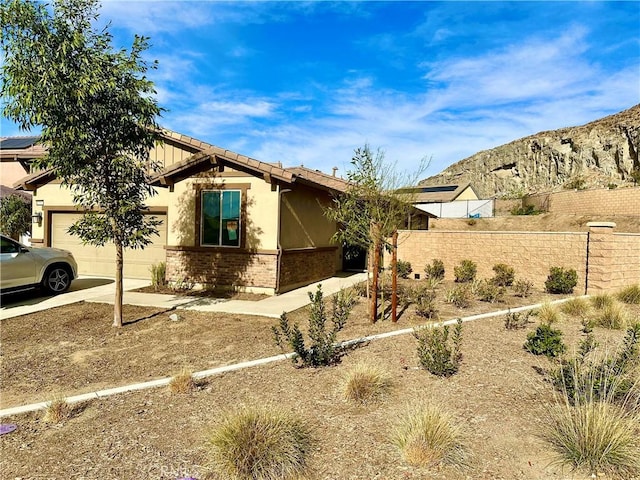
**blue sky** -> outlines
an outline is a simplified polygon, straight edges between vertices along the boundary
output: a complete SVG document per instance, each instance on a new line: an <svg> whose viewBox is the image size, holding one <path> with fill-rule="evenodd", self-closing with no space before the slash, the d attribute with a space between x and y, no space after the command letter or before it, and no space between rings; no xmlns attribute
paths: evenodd
<svg viewBox="0 0 640 480"><path fill-rule="evenodd" d="M344 176L354 149L367 143L386 152L386 160L396 163L401 172L414 170L424 156L432 159L425 178L470 155L543 130L579 125L640 103L640 2L234 2L156 1L128 2L104 1L101 10L101 21L110 20L115 46L129 46L134 33L151 37L148 57L159 61L159 69L149 74L156 84L159 104L167 110L160 121L163 126L257 159L292 166L301 164L328 172L336 165ZM2 135L21 134L13 125L2 119Z"/></svg>

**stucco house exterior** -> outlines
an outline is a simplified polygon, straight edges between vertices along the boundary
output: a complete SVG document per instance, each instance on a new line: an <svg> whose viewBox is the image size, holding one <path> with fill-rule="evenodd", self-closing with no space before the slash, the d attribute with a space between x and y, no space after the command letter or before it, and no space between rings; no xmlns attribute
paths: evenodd
<svg viewBox="0 0 640 480"><path fill-rule="evenodd" d="M161 166L151 180L157 194L147 200L148 214L162 220L159 234L145 250L125 250L124 275L133 278L150 278L149 268L155 263L166 262L168 281L202 284L208 287L227 288L270 294L279 293L330 277L343 269L343 250L331 240L338 226L324 216L324 209L332 204L332 197L345 191L349 183L340 178L303 167L284 168L279 164L265 163L175 132L163 131L161 142L150 152L150 158ZM42 221L33 225L32 244L64 248L73 252L81 275L113 276L115 252L113 246L97 247L83 245L79 239L68 234L68 227L82 215L74 207L70 193L50 171L39 171L22 178L14 187L33 192L33 214L41 214ZM416 210L415 225L427 225L427 214Z"/></svg>

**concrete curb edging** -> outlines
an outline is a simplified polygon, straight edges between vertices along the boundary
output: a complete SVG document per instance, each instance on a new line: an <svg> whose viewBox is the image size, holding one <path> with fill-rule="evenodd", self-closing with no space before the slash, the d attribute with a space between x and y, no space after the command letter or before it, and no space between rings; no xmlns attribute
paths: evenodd
<svg viewBox="0 0 640 480"><path fill-rule="evenodd" d="M166 386L171 382L172 376L160 379L78 395L64 398L68 404L72 404L99 398L103 398L118 394ZM293 358L294 352L264 358L220 367L193 373L193 378L200 379L225 373ZM341 342L340 346L352 346L372 341L379 340L412 333L416 327L408 328L359 338ZM474 315L460 318L463 322L467 322L489 318L541 308L542 303L532 305ZM31 412L47 408L49 401L20 406L0 410L0 418ZM432 326L452 325L456 323L458 318L436 323ZM550 302L552 304L561 304L573 298L587 298L588 295L577 297L571 297Z"/></svg>

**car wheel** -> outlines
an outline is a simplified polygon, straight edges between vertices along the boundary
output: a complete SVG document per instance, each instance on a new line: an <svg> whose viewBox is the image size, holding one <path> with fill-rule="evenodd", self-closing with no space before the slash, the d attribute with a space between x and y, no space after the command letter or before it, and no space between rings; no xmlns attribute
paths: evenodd
<svg viewBox="0 0 640 480"><path fill-rule="evenodd" d="M69 289L71 282L71 276L67 268L63 266L54 266L47 270L43 279L42 285L44 289L53 294L56 294L64 292Z"/></svg>

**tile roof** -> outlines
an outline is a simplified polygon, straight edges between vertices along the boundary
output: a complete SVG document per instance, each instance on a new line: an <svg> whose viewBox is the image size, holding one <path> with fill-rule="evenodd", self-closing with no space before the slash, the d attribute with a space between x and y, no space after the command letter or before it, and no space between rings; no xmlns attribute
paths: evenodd
<svg viewBox="0 0 640 480"><path fill-rule="evenodd" d="M343 193L347 191L349 184L349 182L341 178L326 174L318 170L314 170L301 166L297 167L290 167L286 169L296 175L296 179L300 179L313 186L320 186L335 192Z"/></svg>

